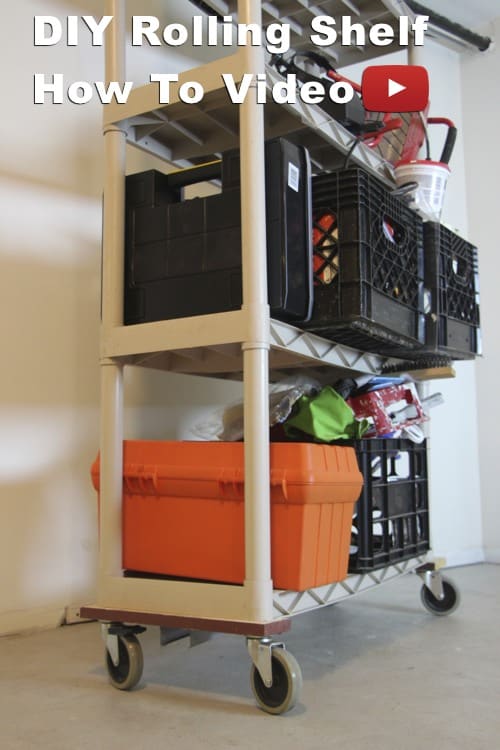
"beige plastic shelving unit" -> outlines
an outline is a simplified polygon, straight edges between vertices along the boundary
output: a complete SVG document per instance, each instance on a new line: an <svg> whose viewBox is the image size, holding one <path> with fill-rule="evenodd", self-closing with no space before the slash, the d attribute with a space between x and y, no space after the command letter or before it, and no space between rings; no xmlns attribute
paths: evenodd
<svg viewBox="0 0 500 750"><path fill-rule="evenodd" d="M350 576L343 582L304 592L274 591L271 578L270 551L269 450L268 383L300 367L315 374L379 373L384 360L376 355L359 352L270 319L267 297L264 181L264 138L294 132L294 138L308 147L314 164L328 170L334 147L346 153L352 144L352 136L317 107L301 105L257 105L250 96L240 107L230 103L222 88L220 74L230 72L235 76L266 71L263 49L242 46L235 54L180 75L179 86L185 80L198 80L204 84L205 96L198 106L181 103L175 93L169 106L159 105L157 83L135 88L126 104L104 107L105 167L101 352L101 401L100 559L97 601L81 610L81 616L102 620L108 670L114 686L127 690L137 683L142 671L142 653L136 634L142 625L235 633L246 635L253 664L252 681L257 700L265 710L279 714L294 705L300 691L300 669L291 654L270 638L289 629L291 615L329 604L421 565L422 557L366 575ZM124 577L122 567L122 502L123 366L137 365L175 372L233 378L243 376L245 440L245 580L242 586L185 581ZM125 154L127 142L171 162L193 162L239 144L241 151L243 304L239 311L128 326L123 326L123 291ZM287 0L261 4L258 0L237 0L238 21L261 23L261 13L292 21L297 34L311 14L352 12L354 3ZM125 80L125 0L106 0L105 13L115 18L108 31L106 50L106 80ZM385 164L362 144L356 149L355 160L384 179L391 180ZM389 3L358 0L362 21L387 20ZM226 13L236 12L236 3L212 3ZM366 59L370 51L355 49L358 59ZM276 74L267 68L270 84Z"/></svg>

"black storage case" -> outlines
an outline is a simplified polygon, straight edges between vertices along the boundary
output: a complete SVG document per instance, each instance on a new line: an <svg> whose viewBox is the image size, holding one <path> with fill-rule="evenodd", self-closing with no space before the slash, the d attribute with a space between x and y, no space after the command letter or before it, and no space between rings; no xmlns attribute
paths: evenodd
<svg viewBox="0 0 500 750"><path fill-rule="evenodd" d="M454 359L467 359L481 353L479 301L479 277L477 248L446 227L434 222L427 222L424 226L426 309L426 331L425 348L427 352L435 352L446 355Z"/></svg>
<svg viewBox="0 0 500 750"><path fill-rule="evenodd" d="M330 339L361 349L400 357L402 349L423 347L424 339L423 285L423 223L420 217L395 195L379 180L361 168L350 168L314 177L312 181L313 220L317 242L313 249L315 267L314 306L311 320L304 327ZM334 223L333 231L326 236L320 220L328 211ZM332 281L325 283L325 270L329 265Z"/></svg>
<svg viewBox="0 0 500 750"><path fill-rule="evenodd" d="M238 151L223 155L222 164L205 166L167 175L154 170L126 177L126 226L124 322L130 324L234 310L242 305L241 222ZM307 151L281 138L266 143L266 216L269 303L273 317L292 322L309 319L312 307L312 231L309 160ZM223 192L213 196L183 200L182 186L217 176L223 178Z"/></svg>
<svg viewBox="0 0 500 750"><path fill-rule="evenodd" d="M349 572L361 573L385 567L425 553L429 548L429 521L428 480L426 443L417 444L407 439L385 439L377 438L356 441L355 446L360 468L364 481L362 492L355 509L349 566Z"/></svg>

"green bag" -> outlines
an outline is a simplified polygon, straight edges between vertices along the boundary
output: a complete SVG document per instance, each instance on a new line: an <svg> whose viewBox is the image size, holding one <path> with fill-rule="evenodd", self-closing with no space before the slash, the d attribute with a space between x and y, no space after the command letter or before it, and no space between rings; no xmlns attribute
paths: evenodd
<svg viewBox="0 0 500 750"><path fill-rule="evenodd" d="M303 395L297 402L291 415L283 426L288 437L294 437L296 428L322 442L330 442L344 439L348 440L359 439L365 434L369 426L369 422L365 419L357 421L353 411L343 398L330 386L325 386L318 395L312 396Z"/></svg>

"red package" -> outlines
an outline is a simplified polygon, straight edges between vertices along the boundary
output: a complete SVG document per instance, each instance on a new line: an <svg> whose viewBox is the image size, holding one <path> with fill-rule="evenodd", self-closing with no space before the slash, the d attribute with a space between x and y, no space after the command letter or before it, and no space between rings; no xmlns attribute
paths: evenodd
<svg viewBox="0 0 500 750"><path fill-rule="evenodd" d="M389 386L347 399L347 403L350 405L358 419L364 418L370 421L373 425L364 437L389 436L411 425L420 424L428 420L423 410L414 383L407 384Z"/></svg>

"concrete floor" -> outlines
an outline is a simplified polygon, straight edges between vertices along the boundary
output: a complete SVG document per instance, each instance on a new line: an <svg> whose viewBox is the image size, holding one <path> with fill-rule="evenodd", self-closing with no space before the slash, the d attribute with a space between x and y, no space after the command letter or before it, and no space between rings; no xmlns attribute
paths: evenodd
<svg viewBox="0 0 500 750"><path fill-rule="evenodd" d="M499 746L500 729L499 630L500 614L500 565L478 565L447 571L463 595L460 609L448 617L434 617L420 606L418 578L409 575L329 608L297 617L285 642L302 667L304 686L300 703L286 715L275 717L258 710L249 690L249 663L243 638L219 635L192 650L181 646L160 648L157 628L152 628L141 637L145 659L144 677L134 692L121 692L108 685L97 623L81 624L44 632L0 639L0 746L6 750L22 748L128 750L255 748L273 745L291 750L389 750L421 750L425 746L439 750L490 750Z"/></svg>

